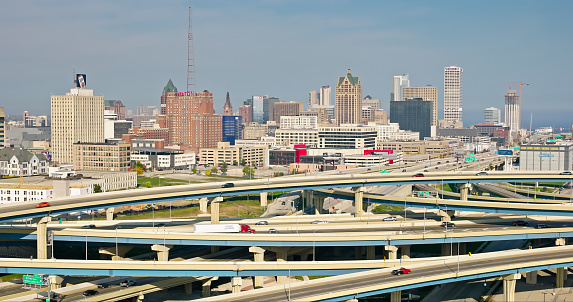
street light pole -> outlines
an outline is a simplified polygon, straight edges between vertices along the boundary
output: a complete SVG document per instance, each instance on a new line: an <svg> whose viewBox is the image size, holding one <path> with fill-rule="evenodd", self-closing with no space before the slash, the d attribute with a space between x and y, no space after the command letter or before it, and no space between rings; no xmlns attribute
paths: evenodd
<svg viewBox="0 0 573 302"><path fill-rule="evenodd" d="M121 228L121 226L117 226L115 229L116 235L116 259L119 260L118 249L118 236L117 232L118 228Z"/></svg>

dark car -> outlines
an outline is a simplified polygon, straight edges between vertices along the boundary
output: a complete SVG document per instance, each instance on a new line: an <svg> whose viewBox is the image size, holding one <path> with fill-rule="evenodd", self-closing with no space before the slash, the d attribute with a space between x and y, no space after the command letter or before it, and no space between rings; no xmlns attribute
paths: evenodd
<svg viewBox="0 0 573 302"><path fill-rule="evenodd" d="M424 174L420 173L418 173L412 176L413 177L424 177Z"/></svg>
<svg viewBox="0 0 573 302"><path fill-rule="evenodd" d="M406 169L403 169L402 172L407 172Z"/></svg>
<svg viewBox="0 0 573 302"><path fill-rule="evenodd" d="M268 225L268 222L266 221L260 221L256 223L254 224L256 225Z"/></svg>
<svg viewBox="0 0 573 302"><path fill-rule="evenodd" d="M226 183L222 185L222 188L229 188L234 187L234 183Z"/></svg>
<svg viewBox="0 0 573 302"><path fill-rule="evenodd" d="M90 228L90 229L92 228L96 228L96 225L92 224L88 224L90 225L85 225L80 228L82 228L86 229Z"/></svg>
<svg viewBox="0 0 573 302"><path fill-rule="evenodd" d="M562 175L572 175L572 172L568 171L565 171L558 174Z"/></svg>
<svg viewBox="0 0 573 302"><path fill-rule="evenodd" d="M444 227L455 227L455 224L451 222L442 222L441 226Z"/></svg>
<svg viewBox="0 0 573 302"><path fill-rule="evenodd" d="M83 292L83 295L86 296L90 296L98 294L98 291L94 290L87 290Z"/></svg>
<svg viewBox="0 0 573 302"><path fill-rule="evenodd" d="M136 285L136 281L132 280L125 280L119 284L121 285L119 286L126 287L132 286Z"/></svg>
<svg viewBox="0 0 573 302"><path fill-rule="evenodd" d="M546 224L538 224L534 227L537 229L545 228L549 228L550 226Z"/></svg>
<svg viewBox="0 0 573 302"><path fill-rule="evenodd" d="M512 224L514 226L528 226L529 224L528 222L521 220L516 220L518 221L513 221Z"/></svg>
<svg viewBox="0 0 573 302"><path fill-rule="evenodd" d="M98 284L97 287L100 288L108 288L110 285L106 283L100 283L102 284Z"/></svg>
<svg viewBox="0 0 573 302"><path fill-rule="evenodd" d="M392 274L395 275L407 274L411 272L411 270L403 267L400 268L392 271Z"/></svg>
<svg viewBox="0 0 573 302"><path fill-rule="evenodd" d="M487 172L483 171L476 173L476 176L486 176L489 174Z"/></svg>

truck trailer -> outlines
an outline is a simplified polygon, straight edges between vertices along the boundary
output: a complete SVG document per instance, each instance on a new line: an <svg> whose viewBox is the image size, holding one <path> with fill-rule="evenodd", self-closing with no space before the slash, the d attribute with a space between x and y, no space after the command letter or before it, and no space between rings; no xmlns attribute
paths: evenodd
<svg viewBox="0 0 573 302"><path fill-rule="evenodd" d="M194 232L197 233L255 233L255 230L248 225L244 224L194 224Z"/></svg>

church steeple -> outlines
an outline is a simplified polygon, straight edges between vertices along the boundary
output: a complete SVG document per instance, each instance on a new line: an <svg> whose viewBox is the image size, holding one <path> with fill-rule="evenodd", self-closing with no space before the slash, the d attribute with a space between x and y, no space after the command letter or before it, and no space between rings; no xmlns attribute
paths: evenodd
<svg viewBox="0 0 573 302"><path fill-rule="evenodd" d="M228 90L226 96L226 101L223 108L223 115L228 116L234 115L233 114L233 109L230 100L230 96Z"/></svg>

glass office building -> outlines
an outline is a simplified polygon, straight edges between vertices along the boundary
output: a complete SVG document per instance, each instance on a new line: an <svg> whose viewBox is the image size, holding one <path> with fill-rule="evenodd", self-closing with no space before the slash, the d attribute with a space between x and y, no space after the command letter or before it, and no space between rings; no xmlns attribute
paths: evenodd
<svg viewBox="0 0 573 302"><path fill-rule="evenodd" d="M433 112L433 105L431 101L425 101L421 98L414 98L410 99L407 99L403 101L390 101L390 121L393 123L398 123L401 130L407 130L417 132L420 134L420 140L422 140L426 137L431 137L431 128Z"/></svg>
<svg viewBox="0 0 573 302"><path fill-rule="evenodd" d="M231 143L229 145L235 145L235 140L242 139L242 116L222 116L222 141Z"/></svg>

